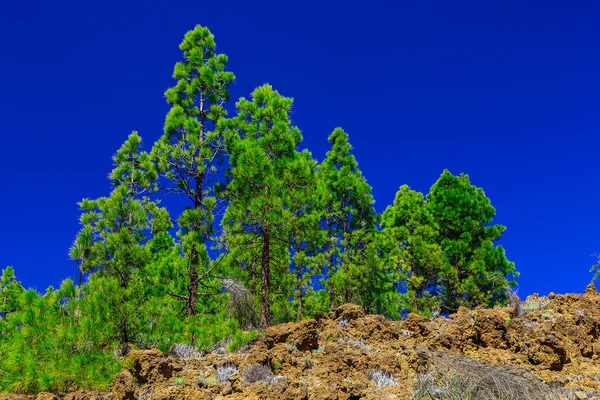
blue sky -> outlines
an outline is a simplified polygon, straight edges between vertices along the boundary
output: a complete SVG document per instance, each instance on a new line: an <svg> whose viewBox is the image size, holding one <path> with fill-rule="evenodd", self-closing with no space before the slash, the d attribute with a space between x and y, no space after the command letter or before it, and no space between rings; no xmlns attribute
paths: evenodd
<svg viewBox="0 0 600 400"><path fill-rule="evenodd" d="M179 41L196 23L208 26L215 35L219 51L227 54L237 80L231 91L233 99L249 95L253 88L268 81L282 94L295 98L292 119L304 134L303 146L321 161L328 147L327 136L338 125L348 132L360 167L373 188L377 211L383 211L403 183L426 193L445 167L455 174L466 172L474 184L483 188L497 210L497 221L508 228L501 242L521 273L519 293L581 292L591 277L588 271L595 259L590 254L600 251L599 165L598 160L600 117L600 55L598 51L600 6L590 2L520 1L516 2L378 1L361 2L315 1L114 2L108 1L5 2L0 13L0 116L3 124L0 136L0 266L13 265L24 284L42 289L76 273L66 253L79 228L77 203L81 198L108 195L111 156L132 130L140 131L148 150L161 133L167 107L162 93L173 83L171 76L174 63L180 59Z"/></svg>

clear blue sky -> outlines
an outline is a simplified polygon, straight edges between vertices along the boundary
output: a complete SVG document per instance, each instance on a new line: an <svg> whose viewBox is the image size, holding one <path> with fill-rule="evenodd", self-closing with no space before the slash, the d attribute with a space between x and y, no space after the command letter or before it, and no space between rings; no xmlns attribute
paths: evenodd
<svg viewBox="0 0 600 400"><path fill-rule="evenodd" d="M591 253L600 251L599 165L600 99L600 8L592 2L524 1L492 2L470 1L276 1L186 1L87 1L4 2L0 11L0 115L2 123L0 138L0 268L11 263L24 284L42 289L75 274L75 266L66 253L78 229L79 199L108 195L112 154L132 130L139 130L148 149L161 134L167 107L162 94L172 83L172 65L181 58L178 46L185 32L198 23L209 27L216 36L219 51L230 56L230 69L238 76L231 97L247 96L253 88L268 81L283 94L294 98L293 121L303 131L304 145L321 161L328 147L327 136L338 125L349 133L362 171L374 189L377 211L383 211L403 183L426 193L444 168L469 174L473 183L483 188L497 210L496 221L508 227L501 243L521 274L519 294L558 292L581 292L590 279Z"/></svg>

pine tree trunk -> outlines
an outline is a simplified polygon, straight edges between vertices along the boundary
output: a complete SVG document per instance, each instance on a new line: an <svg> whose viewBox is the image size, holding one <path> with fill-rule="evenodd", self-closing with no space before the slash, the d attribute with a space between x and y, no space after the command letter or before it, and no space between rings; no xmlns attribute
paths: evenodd
<svg viewBox="0 0 600 400"><path fill-rule="evenodd" d="M250 284L250 290L253 295L256 295L257 291L256 289L257 285L256 278L257 280L257 258L253 251L251 263ZM258 234L256 225L254 224L253 228L253 232L256 237L257 232ZM251 242L253 246L254 245L255 239L254 238ZM254 248L254 246L251 247Z"/></svg>
<svg viewBox="0 0 600 400"><path fill-rule="evenodd" d="M188 293L186 305L186 316L192 316L196 314L197 297L198 281L198 270L192 269L188 275L190 281L188 285ZM193 264L197 263L198 258L197 254L192 254L192 262ZM194 268L193 266L190 268Z"/></svg>
<svg viewBox="0 0 600 400"><path fill-rule="evenodd" d="M198 294L199 264L199 255L196 249L192 247L190 265L190 269L188 274L189 282L187 289L188 293L186 305L186 316L194 316L196 312ZM195 184L194 209L200 209L202 205L202 194L203 174L201 174L195 178ZM200 231L201 228L197 221L193 221L191 229L195 231Z"/></svg>
<svg viewBox="0 0 600 400"><path fill-rule="evenodd" d="M297 266L296 265L297 271L297 297L298 301L297 318L297 322L301 321L302 317L303 298L302 287L302 274L301 267Z"/></svg>
<svg viewBox="0 0 600 400"><path fill-rule="evenodd" d="M265 329L269 327L271 322L270 309L270 231L268 226L264 226L262 229L262 249L261 272L261 289L260 308L261 329Z"/></svg>
<svg viewBox="0 0 600 400"><path fill-rule="evenodd" d="M335 291L334 284L332 279L334 271L334 259L331 247L331 243L329 244L330 260L329 277L328 281L328 285L330 301L330 311L334 311L336 307L335 302Z"/></svg>
<svg viewBox="0 0 600 400"><path fill-rule="evenodd" d="M417 291L414 283L414 279L416 275L416 269L414 255L414 248L411 246L410 252L411 256L411 281L412 279L411 289L413 297L413 312L418 312L418 306Z"/></svg>
<svg viewBox="0 0 600 400"><path fill-rule="evenodd" d="M350 303L351 301L350 287L352 281L352 277L348 271L349 268L348 263L347 247L345 245L344 247L344 256L345 260L344 264L346 269L347 275L347 281L345 282L344 299L344 303Z"/></svg>
<svg viewBox="0 0 600 400"><path fill-rule="evenodd" d="M127 322L125 318L124 320L120 321L119 326L119 336L120 350L121 356L124 356L128 354L130 349L129 348L129 337L127 327Z"/></svg>
<svg viewBox="0 0 600 400"><path fill-rule="evenodd" d="M335 305L335 294L334 285L332 280L334 272L334 258L332 249L331 236L331 224L332 223L328 222L328 240L329 238L328 247L328 251L330 256L329 265L329 269L328 288L330 300L330 312L335 310L336 306Z"/></svg>

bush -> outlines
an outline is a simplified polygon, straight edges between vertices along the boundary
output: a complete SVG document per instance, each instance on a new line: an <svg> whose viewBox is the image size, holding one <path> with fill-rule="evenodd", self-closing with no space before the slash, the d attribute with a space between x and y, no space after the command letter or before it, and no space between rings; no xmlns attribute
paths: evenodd
<svg viewBox="0 0 600 400"><path fill-rule="evenodd" d="M187 344L176 344L171 347L170 355L176 358L184 359L188 359L201 358L203 354L197 350L194 346Z"/></svg>
<svg viewBox="0 0 600 400"><path fill-rule="evenodd" d="M537 295L538 294L534 294L527 297L523 309L525 312L541 310L546 308L551 301L546 297Z"/></svg>
<svg viewBox="0 0 600 400"><path fill-rule="evenodd" d="M439 353L432 355L431 363L433 368L427 373L419 375L412 395L413 399L482 400L510 400L514 399L527 400L560 400L559 395L550 387L542 382L530 372L524 369L508 366L499 367L481 363L463 356L455 356Z"/></svg>
<svg viewBox="0 0 600 400"><path fill-rule="evenodd" d="M273 378L273 375L269 366L260 364L251 364L244 370L243 377L244 381L249 383L260 382L271 382Z"/></svg>
<svg viewBox="0 0 600 400"><path fill-rule="evenodd" d="M223 284L230 295L227 305L227 312L229 317L235 319L241 328L250 329L258 326L258 319L257 317L255 303L251 293L247 288L236 280L231 278L223 280Z"/></svg>
<svg viewBox="0 0 600 400"><path fill-rule="evenodd" d="M179 386L185 383L185 378L181 377L177 377L174 382L175 385L178 386Z"/></svg>
<svg viewBox="0 0 600 400"><path fill-rule="evenodd" d="M229 377L233 375L238 373L238 369L236 365L232 363L228 363L218 366L217 368L217 379L221 382L227 382Z"/></svg>
<svg viewBox="0 0 600 400"><path fill-rule="evenodd" d="M307 369L312 369L314 366L314 360L310 357L305 357L303 358L304 368Z"/></svg>
<svg viewBox="0 0 600 400"><path fill-rule="evenodd" d="M392 373L380 368L376 368L367 372L367 378L372 382L379 388L390 386L396 386L397 382Z"/></svg>
<svg viewBox="0 0 600 400"><path fill-rule="evenodd" d="M257 337L257 331L250 331L246 332L244 331L238 330L230 339L228 346L228 350L231 352L238 350L254 341Z"/></svg>

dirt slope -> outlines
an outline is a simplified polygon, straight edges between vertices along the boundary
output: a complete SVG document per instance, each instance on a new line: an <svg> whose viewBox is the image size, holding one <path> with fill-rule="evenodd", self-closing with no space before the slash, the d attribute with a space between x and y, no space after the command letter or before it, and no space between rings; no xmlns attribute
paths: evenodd
<svg viewBox="0 0 600 400"><path fill-rule="evenodd" d="M193 359L175 358L154 350L132 352L125 361L126 368L117 375L110 391L102 393L83 390L65 395L39 394L37 400L142 399L164 400L173 399L426 399L436 398L527 399L595 398L600 391L600 296L592 285L582 294L549 295L547 299L531 296L525 301L506 308L462 310L448 318L440 317L433 320L413 314L403 321L391 322L380 316L366 315L360 307L345 304L328 316L322 314L296 324L283 324L268 329L258 341L234 354L209 354ZM9 396L0 399L36 399L36 396Z"/></svg>

